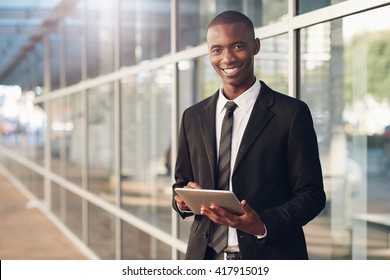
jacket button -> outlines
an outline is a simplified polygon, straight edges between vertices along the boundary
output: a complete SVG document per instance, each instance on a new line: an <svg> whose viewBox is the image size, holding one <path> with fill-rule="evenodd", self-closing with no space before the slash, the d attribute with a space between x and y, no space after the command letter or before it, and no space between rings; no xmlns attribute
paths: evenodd
<svg viewBox="0 0 390 280"><path fill-rule="evenodd" d="M202 232L202 237L203 239L207 239L208 238L208 234L206 232Z"/></svg>

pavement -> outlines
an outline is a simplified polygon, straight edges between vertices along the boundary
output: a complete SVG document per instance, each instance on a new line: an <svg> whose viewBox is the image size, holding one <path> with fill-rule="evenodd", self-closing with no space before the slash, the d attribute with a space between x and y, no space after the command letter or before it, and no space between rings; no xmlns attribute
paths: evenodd
<svg viewBox="0 0 390 280"><path fill-rule="evenodd" d="M57 228L43 212L26 198L8 179L1 171L0 174L0 260L84 260L89 258L83 252L76 247L74 243Z"/></svg>

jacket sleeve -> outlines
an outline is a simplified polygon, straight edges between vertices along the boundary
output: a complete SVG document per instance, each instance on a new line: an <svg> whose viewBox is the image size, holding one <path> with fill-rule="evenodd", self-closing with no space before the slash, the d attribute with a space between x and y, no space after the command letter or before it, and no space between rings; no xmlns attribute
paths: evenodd
<svg viewBox="0 0 390 280"><path fill-rule="evenodd" d="M268 235L276 237L279 235L288 233L293 229L303 226L313 219L323 210L326 200L323 184L323 179L320 161L316 134L314 129L313 122L309 109L305 103L301 102L300 106L298 106L292 119L290 125L287 148L288 173L291 191L291 198L282 205L269 209L260 214L263 221L267 227Z"/></svg>
<svg viewBox="0 0 390 280"><path fill-rule="evenodd" d="M186 131L185 126L186 114L186 110L183 114L180 130L179 132L177 157L175 169L175 182L172 187L172 206L175 211L177 211L179 215L183 218L194 215L192 213L184 212L180 211L177 206L176 202L174 198L176 194L175 189L184 187L189 183L187 182L193 181L192 167L191 165L190 154L188 146Z"/></svg>

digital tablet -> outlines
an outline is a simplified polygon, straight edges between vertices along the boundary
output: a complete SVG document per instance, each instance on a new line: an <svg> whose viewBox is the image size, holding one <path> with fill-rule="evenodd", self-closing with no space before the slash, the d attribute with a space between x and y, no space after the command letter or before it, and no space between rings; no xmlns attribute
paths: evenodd
<svg viewBox="0 0 390 280"><path fill-rule="evenodd" d="M214 204L224 208L235 214L242 214L243 212L241 205L239 201L233 192L229 191L221 190L199 189L178 188L174 190L177 191L176 192L191 210L195 214L200 214L200 210L203 205L208 207L212 204Z"/></svg>

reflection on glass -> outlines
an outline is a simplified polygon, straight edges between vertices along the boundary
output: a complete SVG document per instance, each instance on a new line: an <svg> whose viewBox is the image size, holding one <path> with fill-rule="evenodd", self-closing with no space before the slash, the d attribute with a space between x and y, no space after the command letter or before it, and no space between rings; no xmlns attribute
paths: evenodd
<svg viewBox="0 0 390 280"><path fill-rule="evenodd" d="M66 224L69 228L75 235L81 239L82 239L82 199L78 196L72 193L72 192L67 191L65 192L66 200Z"/></svg>
<svg viewBox="0 0 390 280"><path fill-rule="evenodd" d="M59 185L52 182L51 187L51 210L53 213L55 215L61 220L64 214L65 213L61 211L61 198L64 198L64 189L62 189Z"/></svg>
<svg viewBox="0 0 390 280"><path fill-rule="evenodd" d="M88 77L92 78L104 74L108 73L114 70L114 44L115 40L114 35L114 28L117 16L114 14L116 2L117 1L95 0L93 1L88 1L87 10L88 15L87 26L87 50L87 67Z"/></svg>
<svg viewBox="0 0 390 280"><path fill-rule="evenodd" d="M120 62L121 66L127 66L136 64L137 60L136 59L136 33L136 17L137 13L136 12L136 1L132 0L122 0L120 5L120 30L121 34L120 39Z"/></svg>
<svg viewBox="0 0 390 280"><path fill-rule="evenodd" d="M65 63L66 85L71 85L81 81L82 77L82 51L84 24L84 1L80 1L75 8L63 21L65 37L65 53L66 59L63 63Z"/></svg>
<svg viewBox="0 0 390 280"><path fill-rule="evenodd" d="M83 134L82 130L83 128L82 124L84 115L82 109L82 94L76 94L68 97L68 110L67 119L65 124L66 132L65 144L66 148L66 178L70 181L74 182L80 187L82 183L82 166L83 144Z"/></svg>
<svg viewBox="0 0 390 280"><path fill-rule="evenodd" d="M192 105L215 93L219 88L221 84L221 81L219 77L215 72L210 63L208 55L192 60L186 60L180 61L178 65L179 71L179 116L181 116L182 112L187 108Z"/></svg>
<svg viewBox="0 0 390 280"><path fill-rule="evenodd" d="M31 145L31 157L36 164L43 165L44 157L44 139L47 127L46 117L46 113L44 109L45 105L41 103L31 107L29 102L27 102L25 107L32 108L30 115L28 119L28 138Z"/></svg>
<svg viewBox="0 0 390 280"><path fill-rule="evenodd" d="M49 89L54 90L58 89L62 86L61 83L60 79L61 73L61 52L63 41L64 39L62 34L61 33L61 29L59 25L57 25L48 36L49 36L50 42L50 72L51 70L50 76L51 88Z"/></svg>
<svg viewBox="0 0 390 280"><path fill-rule="evenodd" d="M179 44L179 49L182 50L192 46L195 46L206 41L206 30L209 23L217 14L226 10L236 10L244 13L251 19L256 27L258 27L283 20L287 14L288 4L288 0L263 0L259 1L223 0L194 0L184 0L178 2L179 6L179 12L178 27L179 36L178 40Z"/></svg>
<svg viewBox="0 0 390 280"><path fill-rule="evenodd" d="M43 144L46 121L46 114L42 108L42 104L36 105L33 104L33 99L36 94L32 91L25 92L23 96L20 86L0 86L0 138L1 144L15 152L33 161L37 164L42 165L43 163Z"/></svg>
<svg viewBox="0 0 390 280"><path fill-rule="evenodd" d="M95 252L100 259L110 260L115 259L115 217L107 212L96 206L92 204L89 204L88 211L88 219L89 247Z"/></svg>
<svg viewBox="0 0 390 280"><path fill-rule="evenodd" d="M33 63L34 70L36 83L33 83L35 89L39 88L39 92L36 92L36 94L41 94L42 88L44 84L44 63L41 62L44 61L44 46L43 41L41 41L37 43L35 48L36 52L34 56L35 60L35 63Z"/></svg>
<svg viewBox="0 0 390 280"><path fill-rule="evenodd" d="M65 176L66 172L66 161L69 148L67 147L67 143L66 139L68 136L68 131L71 129L66 127L70 125L68 122L67 118L69 106L68 105L67 98L65 97L51 102L52 116L52 122L50 126L51 132L51 155L52 171L53 171L60 175Z"/></svg>
<svg viewBox="0 0 390 280"><path fill-rule="evenodd" d="M44 182L43 177L39 174L31 170L31 181L28 187L30 189L31 193L33 193L37 199L43 200L44 198Z"/></svg>
<svg viewBox="0 0 390 280"><path fill-rule="evenodd" d="M136 76L128 77L122 81L122 145L121 149L122 159L121 181L122 185L122 204L123 208L146 221L167 232L171 232L171 145L171 87L172 65L168 65L163 68L152 71L142 71Z"/></svg>
<svg viewBox="0 0 390 280"><path fill-rule="evenodd" d="M299 0L298 3L298 14L302 14L305 13L331 5L346 1L347 0L318 0L314 1L310 0Z"/></svg>
<svg viewBox="0 0 390 280"><path fill-rule="evenodd" d="M301 31L301 97L311 108L318 137L328 200L328 205L323 214L311 225L307 228L309 245L313 258L354 259L366 259L388 258L379 250L389 248L383 237L388 235L388 231L380 230L371 223L372 217L377 218L389 213L390 192L388 185L390 174L390 156L388 150L388 127L390 123L390 90L388 65L390 64L390 25L383 24L390 11L390 7L356 15L306 28ZM321 238L330 240L325 250L317 250L315 244L309 244L321 232Z"/></svg>
<svg viewBox="0 0 390 280"><path fill-rule="evenodd" d="M121 0L121 15L120 28L122 36L120 44L121 46L121 65L130 65L162 56L169 53L171 49L171 43L170 39L171 33L171 0L144 0L140 1L126 0Z"/></svg>
<svg viewBox="0 0 390 280"><path fill-rule="evenodd" d="M288 58L288 35L286 34L277 36L261 40L261 48L259 53L255 57L255 74L257 78L265 82L269 86L273 89L279 91L284 94L288 94L288 67L289 63Z"/></svg>
<svg viewBox="0 0 390 280"><path fill-rule="evenodd" d="M136 36L136 52L137 62L157 58L169 53L171 49L170 47L171 25L171 0L145 0L137 2L136 29L137 27Z"/></svg>
<svg viewBox="0 0 390 280"><path fill-rule="evenodd" d="M80 109L81 104L80 99L80 95L76 96L69 96L51 102L52 110L52 122L50 126L51 132L51 156L52 170L58 174L71 180L76 183L81 184L81 172L80 168L82 155L81 150L82 139L81 138L81 115Z"/></svg>
<svg viewBox="0 0 390 280"><path fill-rule="evenodd" d="M128 224L123 222L123 259L128 260L164 260L171 259L171 247L163 243L158 240L153 238L149 235L142 231Z"/></svg>
<svg viewBox="0 0 390 280"><path fill-rule="evenodd" d="M114 183L112 179L114 172L114 121L113 84L106 84L88 91L88 155L89 159L88 162L89 190L110 202L114 203Z"/></svg>

